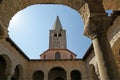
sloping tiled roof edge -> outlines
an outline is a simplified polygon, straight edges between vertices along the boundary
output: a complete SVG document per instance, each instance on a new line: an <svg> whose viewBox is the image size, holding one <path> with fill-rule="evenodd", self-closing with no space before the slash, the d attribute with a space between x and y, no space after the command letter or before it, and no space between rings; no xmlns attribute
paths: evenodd
<svg viewBox="0 0 120 80"><path fill-rule="evenodd" d="M14 42L15 41L11 41L13 40L9 37L7 37L6 40L7 41L12 45L10 46L13 46L23 57L29 61L31 61L33 59L28 59L30 58L17 46ZM93 49L93 45L92 43L86 52L82 59L85 60L89 55ZM47 51L43 52L43 54L49 50L49 48ZM66 49L64 50L67 50L71 52L70 50ZM75 56L77 54L75 54L72 52ZM34 59L33 60L37 60L38 59ZM41 55L42 55L42 54L41 53Z"/></svg>
<svg viewBox="0 0 120 80"><path fill-rule="evenodd" d="M31 59L31 61L84 61L81 59L62 59L58 60L54 59Z"/></svg>
<svg viewBox="0 0 120 80"><path fill-rule="evenodd" d="M76 56L77 56L77 55L68 49L49 49L45 51L39 56L41 56L45 53L50 50L66 50Z"/></svg>
<svg viewBox="0 0 120 80"><path fill-rule="evenodd" d="M91 44L85 54L82 59L84 60L90 55L92 50L93 50L93 44Z"/></svg>
<svg viewBox="0 0 120 80"><path fill-rule="evenodd" d="M26 55L25 54L18 46L14 43L10 37L7 37L6 40L7 41L12 45L10 46L13 46L23 57L29 61L30 61L29 57Z"/></svg>

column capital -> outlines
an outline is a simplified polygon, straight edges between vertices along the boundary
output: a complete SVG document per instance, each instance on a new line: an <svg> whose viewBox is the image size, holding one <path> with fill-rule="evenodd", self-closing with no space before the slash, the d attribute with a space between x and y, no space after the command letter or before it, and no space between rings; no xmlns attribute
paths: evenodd
<svg viewBox="0 0 120 80"><path fill-rule="evenodd" d="M111 24L112 18L111 18L107 16L97 16L93 17L89 17L89 21L88 21L87 25L84 30L84 35L92 39L96 38L97 37L102 37L104 34L104 36L108 35L106 34L108 29Z"/></svg>

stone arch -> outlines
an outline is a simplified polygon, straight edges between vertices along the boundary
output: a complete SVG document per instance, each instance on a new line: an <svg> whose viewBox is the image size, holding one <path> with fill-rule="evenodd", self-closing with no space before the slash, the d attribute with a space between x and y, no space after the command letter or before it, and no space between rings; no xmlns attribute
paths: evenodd
<svg viewBox="0 0 120 80"><path fill-rule="evenodd" d="M0 67L0 79L6 80L4 79L6 79L5 72L7 65L6 61L5 60L1 55L0 57L0 65L3 65L1 66Z"/></svg>
<svg viewBox="0 0 120 80"><path fill-rule="evenodd" d="M0 69L0 73L3 73L1 74L0 75L0 79L2 76L3 80L5 80L7 79L7 76L11 76L12 75L11 71L12 67L12 62L10 58L8 58L10 57L4 54L0 55L0 65L4 65L2 66L0 66L2 70L1 71ZM2 69L2 68L3 68L4 69Z"/></svg>
<svg viewBox="0 0 120 80"><path fill-rule="evenodd" d="M0 14L1 12L0 17L2 17L1 21L2 21L5 27L8 27L9 22L13 15L19 11L29 6L36 4L59 4L68 6L74 9L80 13L81 14L85 24L86 21L86 18L88 18L90 14L89 11L89 7L88 7L86 2L84 1L86 0L56 0L58 1L50 0L26 0L28 1L24 0L20 0L16 1L15 0L7 1L5 0L1 3L0 8ZM8 7L5 7L6 6Z"/></svg>
<svg viewBox="0 0 120 80"><path fill-rule="evenodd" d="M120 55L119 53L120 49L120 44L119 46L120 41L120 37L118 38L117 39L113 44L112 48L114 55L119 57Z"/></svg>
<svg viewBox="0 0 120 80"><path fill-rule="evenodd" d="M119 46L120 41L120 37L118 38L117 39L114 43L112 47L113 53L115 57L116 62L120 70L120 44Z"/></svg>
<svg viewBox="0 0 120 80"><path fill-rule="evenodd" d="M23 68L21 64L17 64L19 65L15 65L17 66L15 67L13 77L12 75L11 80L19 80L23 79Z"/></svg>
<svg viewBox="0 0 120 80"><path fill-rule="evenodd" d="M120 47L118 43L120 43L120 25L119 20L120 22L120 16L116 17L116 18L113 22L113 23L112 27L111 25L107 32L107 35L108 39L110 42L112 49L113 53L115 57L116 62L120 70L120 58L119 53Z"/></svg>
<svg viewBox="0 0 120 80"><path fill-rule="evenodd" d="M113 25L111 26L110 27L107 32L107 36L109 41L110 41L111 46L112 48L114 44L120 36L120 25L119 20L120 22L120 16L119 16L113 21Z"/></svg>
<svg viewBox="0 0 120 80"><path fill-rule="evenodd" d="M48 80L66 80L66 72L63 68L59 67L55 67L51 69L48 74Z"/></svg>
<svg viewBox="0 0 120 80"><path fill-rule="evenodd" d="M33 75L33 79L31 80L44 80L44 75L43 71L39 70L38 70L36 71L35 71Z"/></svg>
<svg viewBox="0 0 120 80"><path fill-rule="evenodd" d="M97 73L96 75L95 66L92 64L89 65L91 78L94 80L100 80L98 77Z"/></svg>
<svg viewBox="0 0 120 80"><path fill-rule="evenodd" d="M81 72L78 70L72 70L70 74L71 76L71 80L82 80L81 76Z"/></svg>

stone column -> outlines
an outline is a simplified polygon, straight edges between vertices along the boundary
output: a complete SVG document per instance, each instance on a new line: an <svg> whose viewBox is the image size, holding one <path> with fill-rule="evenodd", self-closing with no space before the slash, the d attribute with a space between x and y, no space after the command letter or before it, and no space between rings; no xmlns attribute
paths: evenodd
<svg viewBox="0 0 120 80"><path fill-rule="evenodd" d="M71 80L71 78L69 70L68 69L66 76L67 74L67 76L66 80Z"/></svg>
<svg viewBox="0 0 120 80"><path fill-rule="evenodd" d="M89 65L90 69L90 77L91 79L89 80L99 80L98 75L96 73L94 65L91 64Z"/></svg>
<svg viewBox="0 0 120 80"><path fill-rule="evenodd" d="M7 76L7 80L11 80L11 76Z"/></svg>
<svg viewBox="0 0 120 80"><path fill-rule="evenodd" d="M14 70L12 66L11 68L12 64L7 64L8 66L5 72L6 78L6 80L11 80L11 79L14 74Z"/></svg>
<svg viewBox="0 0 120 80"><path fill-rule="evenodd" d="M116 64L114 56L112 52L112 51L109 41L107 39L107 33L106 33L109 26L110 26L110 22L111 20L106 16L98 16L96 17L90 17L90 19L89 23L87 27L87 36L91 38L93 43L94 50L98 65L99 73L100 71L100 76L101 80L116 80L120 79L120 76L117 64Z"/></svg>
<svg viewBox="0 0 120 80"><path fill-rule="evenodd" d="M45 71L44 74L44 80L49 80L48 77L48 71Z"/></svg>
<svg viewBox="0 0 120 80"><path fill-rule="evenodd" d="M11 80L11 78L13 74L12 72L6 72L6 80Z"/></svg>

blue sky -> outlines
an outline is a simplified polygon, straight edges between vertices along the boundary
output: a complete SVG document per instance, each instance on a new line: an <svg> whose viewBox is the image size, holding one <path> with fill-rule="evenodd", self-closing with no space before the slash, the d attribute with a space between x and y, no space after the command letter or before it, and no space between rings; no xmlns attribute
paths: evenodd
<svg viewBox="0 0 120 80"><path fill-rule="evenodd" d="M40 57L39 55L41 54L49 48L49 30L52 29L57 16L59 16L61 23L63 27L66 31L67 37L67 48L76 54L77 54L77 58L82 58L84 54L87 50L91 43L91 40L83 35L83 26L84 28L83 22L79 13L73 9L67 6L61 5L32 5L20 11L14 15L10 22L9 27L8 29L10 38L13 40L30 59L39 59Z"/></svg>

